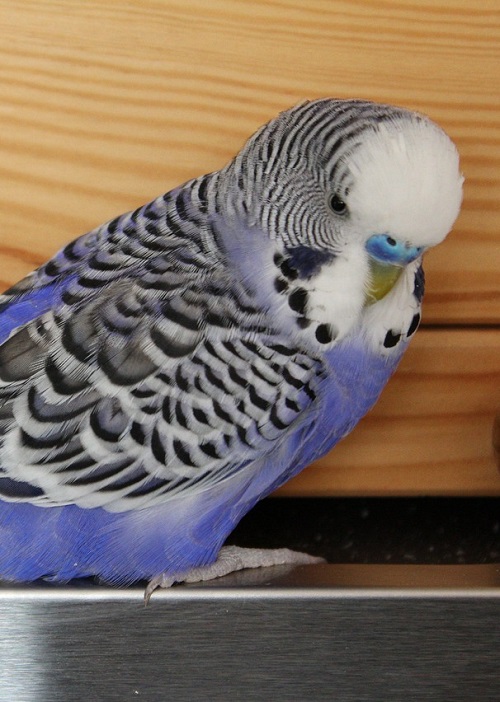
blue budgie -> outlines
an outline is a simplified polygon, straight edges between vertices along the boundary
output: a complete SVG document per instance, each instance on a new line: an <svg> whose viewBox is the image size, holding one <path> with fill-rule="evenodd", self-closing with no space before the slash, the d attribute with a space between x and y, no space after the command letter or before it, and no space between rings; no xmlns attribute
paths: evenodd
<svg viewBox="0 0 500 702"><path fill-rule="evenodd" d="M425 116L390 106L356 100L320 99L299 104L263 126L224 169L195 179L73 241L50 260L0 297L0 578L28 582L42 577L58 581L93 575L116 585L148 580L147 598L155 587L216 577L236 569L286 562L313 562L315 558L283 549L270 551L223 546L227 535L254 504L332 448L373 405L418 326L424 285L422 254L445 238L459 213L463 187L456 148L445 133Z"/></svg>

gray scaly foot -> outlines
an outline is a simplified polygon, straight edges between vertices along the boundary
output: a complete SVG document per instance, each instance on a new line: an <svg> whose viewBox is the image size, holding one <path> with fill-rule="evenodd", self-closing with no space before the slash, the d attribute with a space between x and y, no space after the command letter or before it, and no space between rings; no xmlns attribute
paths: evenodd
<svg viewBox="0 0 500 702"><path fill-rule="evenodd" d="M254 549L235 546L226 546L221 549L215 562L209 565L196 567L188 571L174 574L164 574L157 576L150 581L145 592L144 598L147 605L154 590L159 587L168 588L174 584L183 582L190 583L211 580L243 569L265 567L288 564L296 565L324 563L325 559L285 548L279 549Z"/></svg>

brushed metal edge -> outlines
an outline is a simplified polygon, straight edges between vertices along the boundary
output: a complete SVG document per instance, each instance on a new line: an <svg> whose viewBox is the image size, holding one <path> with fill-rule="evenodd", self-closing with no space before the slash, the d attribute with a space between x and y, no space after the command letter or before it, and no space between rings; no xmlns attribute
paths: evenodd
<svg viewBox="0 0 500 702"><path fill-rule="evenodd" d="M500 599L500 564L458 566L454 565L328 565L292 567L283 566L236 573L205 583L183 584L154 592L151 602L164 601L173 602L189 600L287 600L402 599L448 599L461 598ZM67 602L116 601L137 602L143 599L144 585L134 585L123 589L84 581L76 581L65 586L44 582L29 584L0 583L0 601L56 601Z"/></svg>

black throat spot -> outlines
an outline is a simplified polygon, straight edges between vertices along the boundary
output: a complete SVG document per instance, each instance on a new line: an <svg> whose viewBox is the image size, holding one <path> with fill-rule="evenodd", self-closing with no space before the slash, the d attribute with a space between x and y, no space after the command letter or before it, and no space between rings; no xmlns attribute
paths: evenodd
<svg viewBox="0 0 500 702"><path fill-rule="evenodd" d="M331 262L336 257L333 253L301 245L293 247L285 248L286 256L280 267L283 274L287 277L293 279L297 278L302 279L308 279L319 273L323 265ZM287 275L287 272L293 272L292 275Z"/></svg>

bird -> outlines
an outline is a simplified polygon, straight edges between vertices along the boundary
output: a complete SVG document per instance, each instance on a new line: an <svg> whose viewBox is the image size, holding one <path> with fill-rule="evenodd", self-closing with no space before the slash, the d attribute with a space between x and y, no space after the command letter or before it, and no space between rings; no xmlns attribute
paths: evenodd
<svg viewBox="0 0 500 702"><path fill-rule="evenodd" d="M44 264L0 296L0 579L27 583L41 578L58 583L89 576L119 587L147 580L146 601L155 588L214 578L236 569L286 563L314 563L318 558L284 549L244 549L223 544L238 522L258 502L334 447L375 403L419 326L424 288L423 255L446 238L460 211L463 184L457 148L445 132L427 116L404 108L358 99L318 98L297 104L263 125L228 164L217 171L193 179L72 241Z"/></svg>

